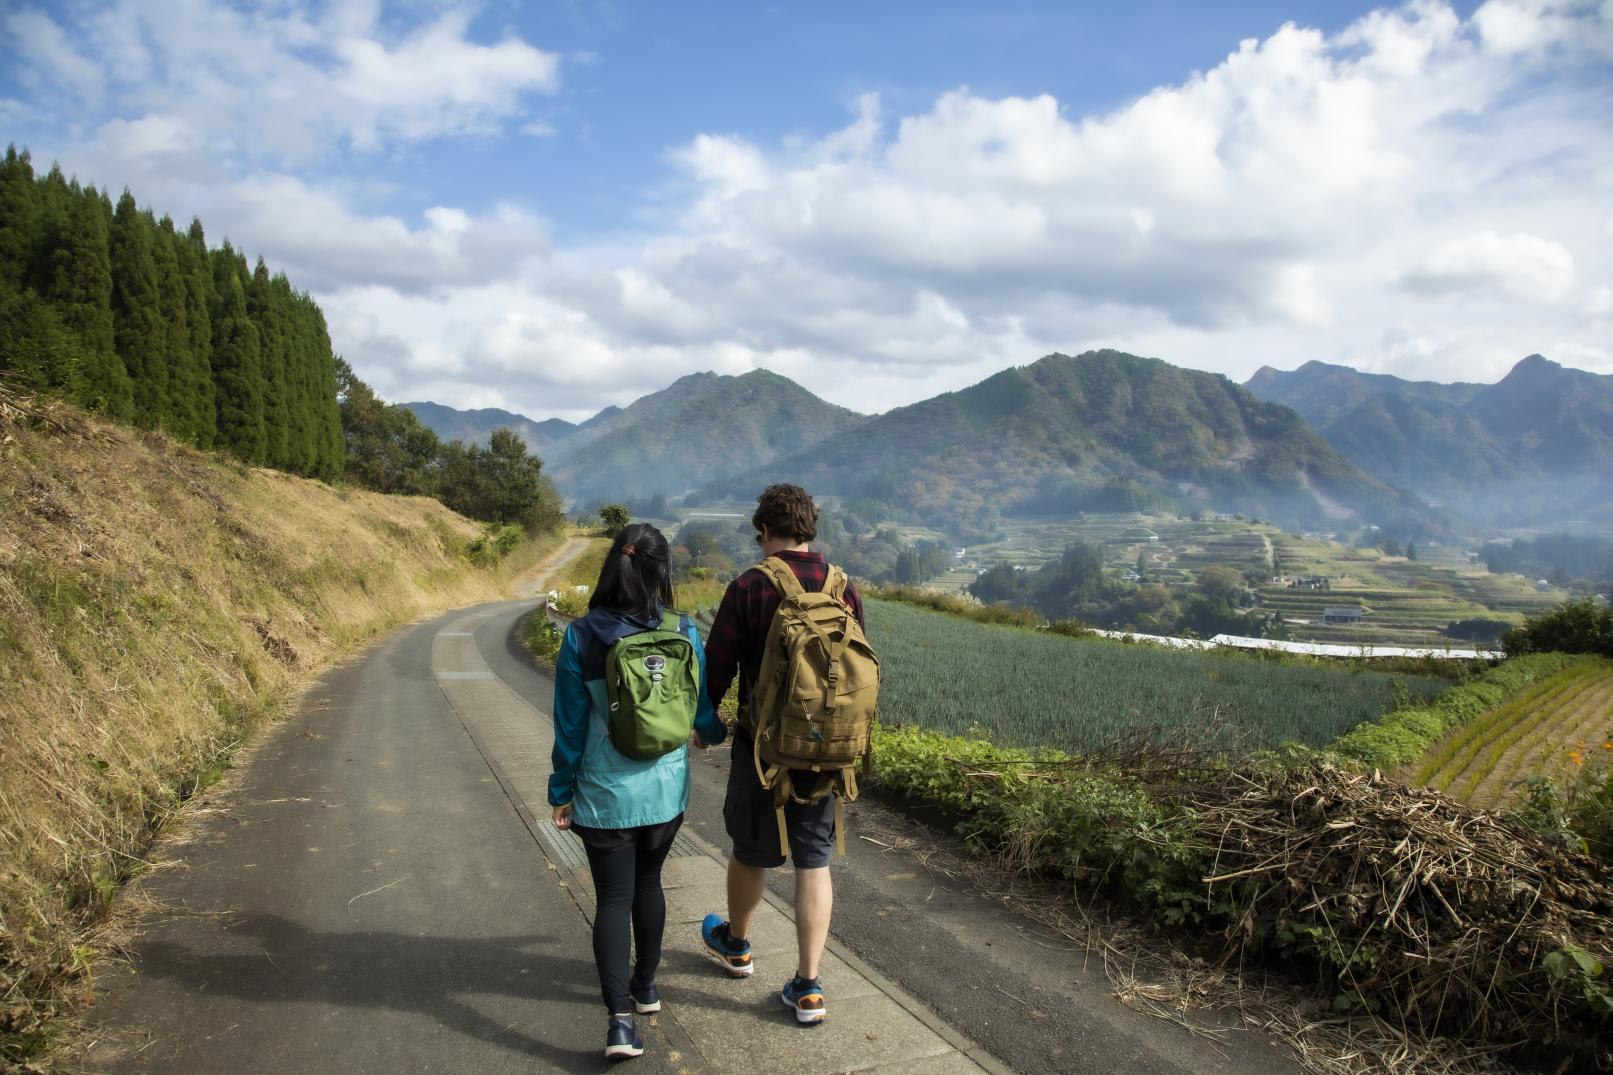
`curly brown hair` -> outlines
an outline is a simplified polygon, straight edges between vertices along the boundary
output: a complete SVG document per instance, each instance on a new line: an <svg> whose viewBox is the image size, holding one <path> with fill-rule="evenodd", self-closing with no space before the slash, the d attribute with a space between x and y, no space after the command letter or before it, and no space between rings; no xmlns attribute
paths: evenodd
<svg viewBox="0 0 1613 1075"><path fill-rule="evenodd" d="M802 488L794 484L780 483L768 486L758 498L758 506L750 521L759 532L764 526L771 534L794 537L799 543L807 543L816 538L818 510L811 496Z"/></svg>

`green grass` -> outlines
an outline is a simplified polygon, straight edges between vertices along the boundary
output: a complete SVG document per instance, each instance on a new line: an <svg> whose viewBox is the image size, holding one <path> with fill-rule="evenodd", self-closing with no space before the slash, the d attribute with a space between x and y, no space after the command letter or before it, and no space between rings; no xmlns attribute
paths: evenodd
<svg viewBox="0 0 1613 1075"><path fill-rule="evenodd" d="M885 671L881 699L881 721L917 725L949 734L986 738L1001 745L1087 751L1149 727L1185 729L1213 745L1251 749L1275 748L1290 741L1320 747L1353 726L1381 715L1395 697L1394 679L1382 674L1078 640L1010 627L995 627L898 603L868 599L869 635ZM1401 680L1414 698L1431 697L1447 684L1428 677Z"/></svg>

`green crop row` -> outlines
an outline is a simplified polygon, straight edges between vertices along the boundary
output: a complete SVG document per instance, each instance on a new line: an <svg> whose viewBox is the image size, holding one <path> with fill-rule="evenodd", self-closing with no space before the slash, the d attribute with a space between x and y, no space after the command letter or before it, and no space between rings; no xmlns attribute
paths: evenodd
<svg viewBox="0 0 1613 1075"><path fill-rule="evenodd" d="M1552 653L1528 655L1503 662L1466 684L1455 687L1427 704L1402 707L1351 729L1329 744L1329 752L1359 765L1382 768L1413 764L1453 729L1470 723L1511 695L1562 670L1576 660L1572 655Z"/></svg>
<svg viewBox="0 0 1613 1075"><path fill-rule="evenodd" d="M1496 790L1481 803L1479 794L1482 778L1470 779L1462 794L1471 805L1490 808L1504 796L1509 797L1515 783L1521 779L1544 775L1554 777L1563 769L1569 751L1575 748L1583 724L1591 723L1594 735L1601 734L1604 727L1596 727L1599 718L1613 713L1609 705L1613 691L1613 665L1604 662L1601 677L1588 688L1562 700L1553 708L1507 736L1505 746L1497 743L1486 760L1487 767L1501 778L1492 785Z"/></svg>
<svg viewBox="0 0 1613 1075"><path fill-rule="evenodd" d="M1421 675L1398 680L1378 672L1058 637L1050 633L992 626L888 601L868 599L869 636L881 658L885 676L881 694L882 719L991 741L1011 747L1088 751L1147 730L1179 733L1203 745L1246 750L1273 749L1292 742L1318 748L1353 726L1381 715L1401 689L1409 699L1427 699L1447 684Z"/></svg>
<svg viewBox="0 0 1613 1075"><path fill-rule="evenodd" d="M1575 695L1595 682L1599 664L1594 658L1582 658L1553 675L1526 688L1463 727L1420 765L1415 776L1416 783L1428 784L1446 792L1458 777L1472 768L1479 753L1485 746L1504 736L1506 731L1527 722L1531 717L1539 718L1552 713L1571 691Z"/></svg>

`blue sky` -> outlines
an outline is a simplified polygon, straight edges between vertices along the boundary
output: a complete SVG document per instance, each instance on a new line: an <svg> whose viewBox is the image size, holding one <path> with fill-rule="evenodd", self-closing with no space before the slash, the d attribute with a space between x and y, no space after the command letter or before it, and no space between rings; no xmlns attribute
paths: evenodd
<svg viewBox="0 0 1613 1075"><path fill-rule="evenodd" d="M1613 363L1613 0L1345 3L924 4L314 3L307 0L9 3L0 8L0 124L5 136L88 181L110 187L262 255L322 302L337 350L384 396L577 419L700 370L774 369L854 409L872 412L963 386L1046 353L1113 346L1245 380L1262 363L1290 369L1312 358L1431 380L1494 380L1529 352L1605 373Z"/></svg>

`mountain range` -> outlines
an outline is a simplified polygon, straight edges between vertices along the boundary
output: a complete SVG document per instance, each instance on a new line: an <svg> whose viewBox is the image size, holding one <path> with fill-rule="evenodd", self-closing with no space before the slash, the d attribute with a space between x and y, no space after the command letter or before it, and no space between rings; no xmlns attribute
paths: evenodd
<svg viewBox="0 0 1613 1075"><path fill-rule="evenodd" d="M1319 526L1421 511L1422 504L1362 471L1331 447L1288 407L1263 402L1224 377L1114 351L1096 351L1073 357L1054 353L1031 365L1005 370L969 388L898 408L868 420L849 437L821 443L789 457L742 471L710 485L704 493L740 495L771 480L797 480L818 492L889 501L955 531L996 515L1069 515L1076 511L1161 508L1239 511Z"/></svg>
<svg viewBox="0 0 1613 1075"><path fill-rule="evenodd" d="M698 499L747 499L770 480L796 480L817 492L849 498L869 497L958 532L1002 514L1049 515L1085 510L1160 508L1241 511L1316 525L1421 512L1421 503L1369 475L1340 455L1288 408L1261 401L1226 378L1110 350L1077 356L1051 355L1032 365L1004 371L970 387L869 418L827 403L788 379L761 369L737 377L705 373L683 377L667 388L569 429L516 416L508 421L545 459L546 471L573 501L688 495ZM502 416L411 405L424 422L445 436L486 433Z"/></svg>
<svg viewBox="0 0 1613 1075"><path fill-rule="evenodd" d="M1491 385L1418 382L1313 361L1289 373L1263 367L1245 385L1256 396L1292 407L1355 464L1386 481L1490 526L1608 527L1613 514L1613 377L1567 368L1536 354L1521 360L1500 382Z"/></svg>
<svg viewBox="0 0 1613 1075"><path fill-rule="evenodd" d="M958 534L1003 515L1053 516L1088 510L1233 510L1298 525L1333 528L1369 521L1402 531L1462 529L1465 523L1613 528L1613 377L1573 370L1531 355L1496 385L1420 383L1313 361L1290 373L1263 367L1247 384L1112 350L1073 356L1054 354L965 388L870 417L827 403L785 377L760 369L740 376L694 373L623 408L608 408L584 423L540 422L498 410L460 412L433 404L410 404L423 422L444 436L482 437L502 424L522 434L566 496L580 502L665 496L690 500L747 499L771 480L795 480L814 491L847 499L871 498Z"/></svg>

